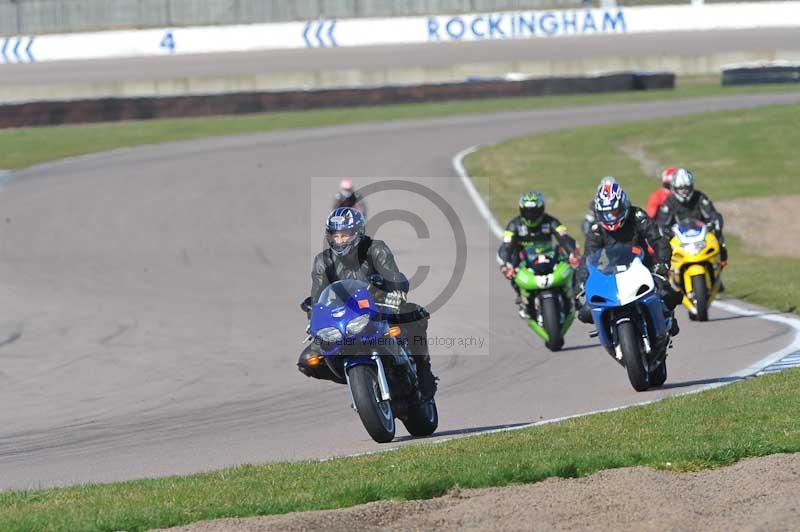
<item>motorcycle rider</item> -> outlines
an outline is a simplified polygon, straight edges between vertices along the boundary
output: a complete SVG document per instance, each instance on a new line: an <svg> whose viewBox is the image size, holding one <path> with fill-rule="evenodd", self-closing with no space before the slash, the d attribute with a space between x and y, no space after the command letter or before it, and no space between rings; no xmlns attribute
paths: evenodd
<svg viewBox="0 0 800 532"><path fill-rule="evenodd" d="M354 188L352 180L348 178L346 178L341 181L339 190L334 197L334 200L332 208L334 209L342 207L352 207L360 210L365 217L367 216L366 205L361 197Z"/></svg>
<svg viewBox="0 0 800 532"><path fill-rule="evenodd" d="M529 191L521 196L519 202L519 209L520 215L514 218L509 222L503 235L503 242L497 252L497 259L501 267L501 272L510 282L516 293L515 304L519 306L519 314L524 319L528 319L530 315L527 302L522 300L519 288L514 281L516 270L524 256L522 251L531 245L550 243L554 237L565 253L569 254L569 260L572 267L577 267L580 261L579 251L575 240L569 235L567 229L559 220L545 212L545 201L543 195L537 191Z"/></svg>
<svg viewBox="0 0 800 532"><path fill-rule="evenodd" d="M671 195L671 186L672 180L677 168L673 166L671 166L664 169L661 174L662 187L653 192L650 196L646 208L646 212L651 219L656 219L658 212L661 207Z"/></svg>
<svg viewBox="0 0 800 532"><path fill-rule="evenodd" d="M311 275L312 280L310 297L305 301L316 302L324 289L333 282L345 279L356 279L369 283L372 275L378 274L384 279L382 288L386 293L384 304L397 310L396 317L410 348L412 357L416 364L422 398L427 401L435 395L438 380L432 373L427 341L427 328L429 315L423 307L406 301L409 284L406 276L401 273L390 249L383 241L374 240L365 234L365 217L359 210L351 207L335 208L328 216L326 222L326 238L329 247L314 257ZM319 346L313 342L301 352L297 365L300 371L310 377L341 382L324 363L320 364Z"/></svg>
<svg viewBox="0 0 800 532"><path fill-rule="evenodd" d="M664 234L671 238L673 224L683 219L698 219L709 226L716 235L720 244L720 258L724 267L727 263L728 255L722 232L724 221L722 216L715 208L708 196L699 190L695 190L695 177L690 170L683 168L678 168L673 177L671 185L672 194L660 208L657 220Z"/></svg>
<svg viewBox="0 0 800 532"><path fill-rule="evenodd" d="M597 222L592 225L584 246L584 256L577 273L578 282L582 288L588 276L587 257L595 251L615 243L624 243L634 245L646 250L650 245L655 255L646 254L644 263L655 274L654 279L664 301L668 315L672 317L671 336L676 336L679 331L677 320L674 316L674 309L681 301L682 295L671 287L666 278L671 258L671 248L668 241L661 233L655 222L647 216L646 212L639 208L631 205L626 193L614 178L604 178L596 193L594 205ZM581 307L578 313L579 320L585 323L592 323L591 306L586 302Z"/></svg>

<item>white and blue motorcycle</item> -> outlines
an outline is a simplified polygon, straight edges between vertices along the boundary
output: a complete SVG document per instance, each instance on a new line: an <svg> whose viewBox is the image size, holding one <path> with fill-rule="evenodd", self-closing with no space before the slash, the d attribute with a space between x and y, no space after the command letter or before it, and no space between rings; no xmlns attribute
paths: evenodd
<svg viewBox="0 0 800 532"><path fill-rule="evenodd" d="M585 286L586 301L590 306L596 330L591 336L597 336L600 342L614 359L626 368L631 385L637 392L663 385L667 377L666 356L671 343L670 331L672 318L667 313L661 296L657 290L653 275L643 262L646 251L636 246L618 243L597 251L587 257L588 276Z"/></svg>

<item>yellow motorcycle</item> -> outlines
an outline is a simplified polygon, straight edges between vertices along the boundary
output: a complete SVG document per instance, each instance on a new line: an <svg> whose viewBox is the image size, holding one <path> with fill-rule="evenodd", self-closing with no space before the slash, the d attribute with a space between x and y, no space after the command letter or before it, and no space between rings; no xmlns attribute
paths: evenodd
<svg viewBox="0 0 800 532"><path fill-rule="evenodd" d="M723 266L720 256L720 244L715 234L701 220L683 220L672 226L673 236L670 242L673 251L671 262L670 282L674 288L683 294L683 303L689 311L689 315L691 320L708 321L708 308L719 291Z"/></svg>

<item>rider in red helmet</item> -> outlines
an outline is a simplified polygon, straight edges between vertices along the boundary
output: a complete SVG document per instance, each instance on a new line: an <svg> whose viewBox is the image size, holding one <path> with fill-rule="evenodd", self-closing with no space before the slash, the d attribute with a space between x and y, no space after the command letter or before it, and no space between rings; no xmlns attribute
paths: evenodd
<svg viewBox="0 0 800 532"><path fill-rule="evenodd" d="M664 169L661 174L662 187L652 193L648 201L646 208L647 215L652 219L655 219L661 207L671 195L671 188L672 180L677 168L673 166L671 166Z"/></svg>

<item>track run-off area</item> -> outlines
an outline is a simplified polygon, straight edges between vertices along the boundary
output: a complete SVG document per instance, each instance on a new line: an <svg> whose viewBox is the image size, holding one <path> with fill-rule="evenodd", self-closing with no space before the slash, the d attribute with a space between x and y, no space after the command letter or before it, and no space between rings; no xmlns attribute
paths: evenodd
<svg viewBox="0 0 800 532"><path fill-rule="evenodd" d="M496 237L452 166L452 157L467 147L497 142L514 136L559 129L776 104L800 104L797 92L556 109L296 130L125 149L46 164L12 173L4 182L0 202L2 218L0 361L0 490L193 473L235 464L319 458L377 450L410 443L404 432L389 446L374 445L350 408L345 387L304 378L294 367L307 322L297 303L308 294L311 258L321 248L323 221L340 176L352 177L357 185L392 179L412 186L381 191L368 198L369 218L387 223L373 227L376 237L388 242L404 272L421 272L409 298L429 307L456 277L458 287L435 308L430 324L434 370L439 376L440 439L639 403L719 383L794 344L796 333L789 323L717 305L708 324L685 320L669 359L670 376L663 389L634 393L620 367L588 335L590 327L573 324L562 353L549 353L516 314L511 289L495 268ZM458 219L448 218L431 197L441 197ZM456 245L455 231L463 232L464 249ZM415 231L416 219L424 221L425 231Z"/></svg>

